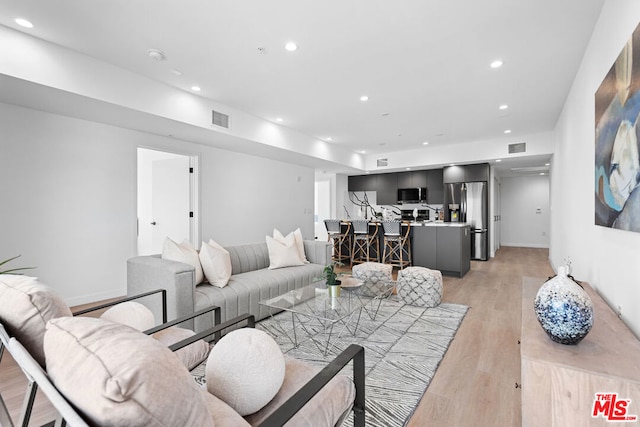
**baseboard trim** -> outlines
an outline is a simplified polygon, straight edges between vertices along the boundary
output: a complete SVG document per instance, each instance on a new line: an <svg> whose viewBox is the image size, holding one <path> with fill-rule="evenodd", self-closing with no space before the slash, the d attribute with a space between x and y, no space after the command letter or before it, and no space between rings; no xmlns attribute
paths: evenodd
<svg viewBox="0 0 640 427"><path fill-rule="evenodd" d="M522 243L501 243L501 246L515 247L534 248L549 249L549 245L547 244L542 244Z"/></svg>

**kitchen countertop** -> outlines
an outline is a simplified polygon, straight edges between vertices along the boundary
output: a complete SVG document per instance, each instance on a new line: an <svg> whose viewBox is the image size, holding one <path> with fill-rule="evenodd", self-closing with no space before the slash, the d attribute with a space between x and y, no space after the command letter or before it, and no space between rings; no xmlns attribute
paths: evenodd
<svg viewBox="0 0 640 427"><path fill-rule="evenodd" d="M463 227L468 226L470 225L466 223L452 222L446 222L434 221L432 222L416 222L418 223L412 222L410 223L412 227L419 226L431 226L458 227Z"/></svg>

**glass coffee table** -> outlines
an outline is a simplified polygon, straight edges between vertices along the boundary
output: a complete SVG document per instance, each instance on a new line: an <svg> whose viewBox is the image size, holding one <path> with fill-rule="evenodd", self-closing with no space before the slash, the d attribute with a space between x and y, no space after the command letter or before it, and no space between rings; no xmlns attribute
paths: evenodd
<svg viewBox="0 0 640 427"><path fill-rule="evenodd" d="M270 315L274 322L277 332L287 337L296 348L299 344L298 335L299 327L325 356L340 337L347 332L352 335L356 334L363 309L374 321L383 300L391 295L395 286L394 281L376 282L364 282L349 277L343 284L339 297L331 297L323 280L312 283L302 288L293 290L279 296L260 301L259 304L268 308ZM289 331L281 325L276 314L282 311L291 313L293 328ZM317 333L319 328L323 333ZM326 337L326 341L321 337Z"/></svg>

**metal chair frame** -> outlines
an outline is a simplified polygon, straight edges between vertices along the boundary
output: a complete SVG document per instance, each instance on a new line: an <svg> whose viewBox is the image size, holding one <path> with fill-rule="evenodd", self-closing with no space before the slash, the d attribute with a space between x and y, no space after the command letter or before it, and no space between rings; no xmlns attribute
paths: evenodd
<svg viewBox="0 0 640 427"><path fill-rule="evenodd" d="M127 297L86 309L74 312L73 316L82 315L117 305L124 302L131 301L156 294L161 294L162 302L162 324L143 332L149 336L154 333L179 324L204 314L214 311L214 325L220 324L221 318L221 311L219 306L212 306L198 311L190 315L185 316L167 323L167 298L165 289L158 289L133 296ZM29 423L38 388L37 382L32 380L27 374L28 383L17 424L22 427L27 427ZM4 401L0 394L0 426L5 426L14 427ZM0 360L1 362L6 343L0 341ZM221 332L217 331L213 337L213 341L218 341L221 337ZM177 345L187 341L187 339L176 344ZM198 341L196 339L188 343ZM183 344L180 348L189 344Z"/></svg>
<svg viewBox="0 0 640 427"><path fill-rule="evenodd" d="M379 223L366 220L354 220L352 223L354 231L353 246L351 253L351 261L352 265L356 263L369 262L379 262L380 258L379 239L378 235ZM370 226L372 223L374 227L372 231Z"/></svg>
<svg viewBox="0 0 640 427"><path fill-rule="evenodd" d="M354 415L353 422L354 427L365 427L365 355L364 348L356 344L352 344L339 354L259 425L263 427L269 427L282 426L290 419L334 377L352 361L353 379L356 391L353 405L351 409ZM41 366L35 361L18 340L8 335L2 324L0 324L0 355L5 348L19 361L19 365L34 388L40 387L59 413L58 420L46 426L59 426L88 427L89 425L65 397L59 391L51 381ZM225 322L169 347L173 351L206 337L218 337L222 330L247 320L246 327L255 327L255 319L253 315L246 314ZM0 395L0 420L3 426L13 427L7 411L5 419L1 409L6 409Z"/></svg>
<svg viewBox="0 0 640 427"><path fill-rule="evenodd" d="M352 243L351 226L351 222L344 222L340 220L328 219L324 221L328 236L328 241L332 243L333 247L332 256L332 260L341 263L346 260L351 260L351 251ZM346 228L343 232L343 224ZM346 247L346 251L342 250Z"/></svg>
<svg viewBox="0 0 640 427"><path fill-rule="evenodd" d="M398 221L383 221L384 237L384 242L383 263L399 267L401 269L412 264L412 259L410 239L410 231L411 227L410 223ZM406 232L402 232L403 227L406 227Z"/></svg>

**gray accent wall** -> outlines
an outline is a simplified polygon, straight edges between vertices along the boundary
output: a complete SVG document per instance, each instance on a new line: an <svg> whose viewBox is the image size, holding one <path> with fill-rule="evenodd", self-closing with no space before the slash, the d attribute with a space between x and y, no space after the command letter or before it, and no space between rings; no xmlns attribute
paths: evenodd
<svg viewBox="0 0 640 427"><path fill-rule="evenodd" d="M198 156L200 167L200 220L201 240L212 238L225 246L264 241L265 235L278 228L285 234L300 226L304 238L313 238L314 170L310 168L210 147L156 135L0 103L0 180L2 184L2 202L0 210L0 260L19 254L21 258L11 263L17 266L37 266L29 273L56 290L70 306L126 294L126 260L136 254L136 148L140 146Z"/></svg>

